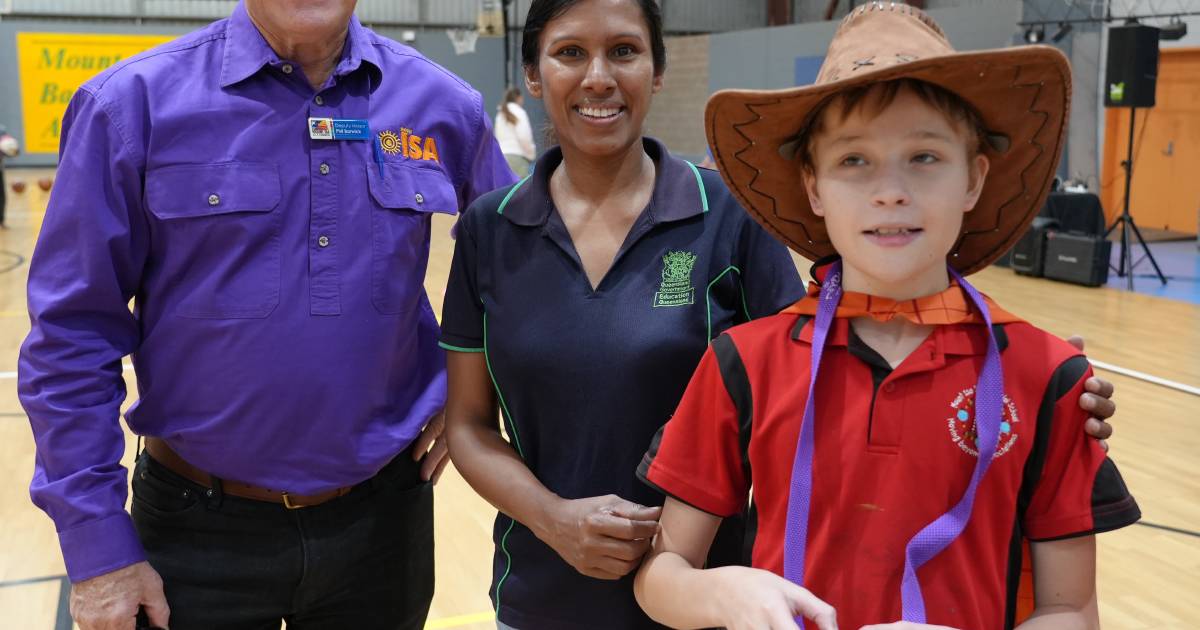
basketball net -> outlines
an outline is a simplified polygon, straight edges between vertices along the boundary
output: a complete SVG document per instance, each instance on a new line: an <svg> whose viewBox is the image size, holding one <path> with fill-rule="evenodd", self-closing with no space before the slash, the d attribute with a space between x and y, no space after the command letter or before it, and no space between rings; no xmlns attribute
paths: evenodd
<svg viewBox="0 0 1200 630"><path fill-rule="evenodd" d="M475 52L477 39L478 41L479 33L476 29L460 28L454 28L445 30L451 42L457 55L462 55Z"/></svg>

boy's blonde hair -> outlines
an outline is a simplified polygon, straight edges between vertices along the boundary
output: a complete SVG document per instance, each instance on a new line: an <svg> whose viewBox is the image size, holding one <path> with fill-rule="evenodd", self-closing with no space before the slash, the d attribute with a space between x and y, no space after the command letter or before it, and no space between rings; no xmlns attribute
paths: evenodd
<svg viewBox="0 0 1200 630"><path fill-rule="evenodd" d="M812 145L816 136L823 132L833 105L838 105L839 122L844 122L851 114L861 111L868 116L877 116L893 103L898 94L903 91L910 93L945 116L952 125L960 129L965 129L968 139L968 156L972 157L981 151L988 137L981 114L974 107L953 92L929 82L908 78L903 78L849 88L829 96L813 109L799 135L796 147L796 157L804 170L810 173L816 172Z"/></svg>

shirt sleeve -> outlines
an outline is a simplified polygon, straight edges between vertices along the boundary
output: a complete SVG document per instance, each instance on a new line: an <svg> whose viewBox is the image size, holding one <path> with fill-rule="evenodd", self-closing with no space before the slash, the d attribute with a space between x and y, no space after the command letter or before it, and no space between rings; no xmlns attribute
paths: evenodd
<svg viewBox="0 0 1200 630"><path fill-rule="evenodd" d="M33 502L54 520L69 577L74 583L141 561L145 556L125 507L128 471L119 464L125 446L118 413L126 394L120 361L140 344L139 325L126 305L137 291L148 251L148 228L141 208L143 159L101 101L83 88L74 95L63 121L58 177L29 269L28 296L31 330L19 353L18 395L31 423L36 446L35 470L30 490Z"/></svg>
<svg viewBox="0 0 1200 630"><path fill-rule="evenodd" d="M510 168L495 138L490 120L484 113L482 97L476 92L476 129L474 150L465 169L466 173L459 188L459 210L465 209L480 196L495 189L514 183L517 179Z"/></svg>
<svg viewBox="0 0 1200 630"><path fill-rule="evenodd" d="M747 215L743 219L738 242L738 264L742 272L743 289L749 317L753 319L775 314L805 295L805 287L788 248L765 231L760 225Z"/></svg>
<svg viewBox="0 0 1200 630"><path fill-rule="evenodd" d="M443 307L439 345L446 350L464 352L484 352L484 311L478 286L477 270L478 250L470 219L472 211L468 211L458 223L454 252Z"/></svg>
<svg viewBox="0 0 1200 630"><path fill-rule="evenodd" d="M729 387L740 387L734 381L739 368L745 374L731 337L725 333L717 338L703 356L674 415L656 435L637 472L641 480L667 495L713 515L726 517L741 513L747 503L749 488L740 428L749 426L749 420L735 403Z"/></svg>
<svg viewBox="0 0 1200 630"><path fill-rule="evenodd" d="M1140 520L1140 511L1112 460L1108 459L1100 443L1082 430L1089 415L1077 405L1086 380L1093 373L1085 357L1076 356L1062 364L1053 375L1039 411L1038 433L1048 430L1047 436L1038 436L1031 458L1042 458L1041 472L1023 517L1025 536L1035 542L1083 536L1121 528Z"/></svg>

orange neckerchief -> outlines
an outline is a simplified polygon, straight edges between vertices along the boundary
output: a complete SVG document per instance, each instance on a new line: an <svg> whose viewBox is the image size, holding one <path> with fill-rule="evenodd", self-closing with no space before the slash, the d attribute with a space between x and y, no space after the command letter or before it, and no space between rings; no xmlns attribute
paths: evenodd
<svg viewBox="0 0 1200 630"><path fill-rule="evenodd" d="M953 278L949 287L940 293L902 301L850 291L844 291L834 317L843 318L867 317L886 323L897 317L903 317L916 324L929 325L949 325L965 323L983 323L983 319L971 306L970 300ZM786 313L801 314L815 317L819 301L820 285L815 282L809 282L807 295L781 312ZM985 295L993 324L1020 322L1024 320L1006 311ZM823 280L827 266L814 271L819 280Z"/></svg>

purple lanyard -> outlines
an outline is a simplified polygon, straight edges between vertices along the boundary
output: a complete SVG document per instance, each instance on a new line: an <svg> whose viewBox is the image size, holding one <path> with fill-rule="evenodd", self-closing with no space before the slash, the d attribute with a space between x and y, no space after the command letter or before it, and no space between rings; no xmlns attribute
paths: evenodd
<svg viewBox="0 0 1200 630"><path fill-rule="evenodd" d="M982 296L954 270L949 271L982 314L988 333L988 348L976 389L976 415L978 459L968 487L958 503L920 531L908 542L901 591L903 621L926 623L926 613L917 570L944 549L960 535L969 520L978 486L993 458L999 439L1002 412L1003 378L998 347L992 329L990 313ZM841 298L841 261L831 266L821 287L812 342L811 379L793 466L785 532L784 577L803 587L810 503L812 492L812 464L814 449L814 403L818 373L825 343ZM797 616L796 622L803 629L803 619Z"/></svg>

